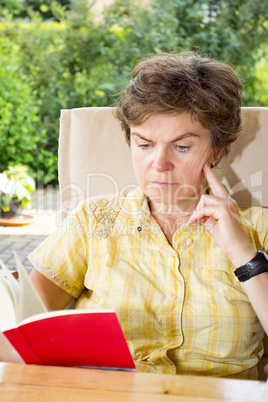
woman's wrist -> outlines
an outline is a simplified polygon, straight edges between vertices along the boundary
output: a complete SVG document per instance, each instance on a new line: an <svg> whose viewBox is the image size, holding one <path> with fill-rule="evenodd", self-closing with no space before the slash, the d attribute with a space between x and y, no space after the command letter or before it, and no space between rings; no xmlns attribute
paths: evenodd
<svg viewBox="0 0 268 402"><path fill-rule="evenodd" d="M246 247L244 248L238 249L231 254L233 255L228 256L232 263L235 267L236 269L247 264L249 262L255 257L257 253L256 252L250 244L250 247Z"/></svg>

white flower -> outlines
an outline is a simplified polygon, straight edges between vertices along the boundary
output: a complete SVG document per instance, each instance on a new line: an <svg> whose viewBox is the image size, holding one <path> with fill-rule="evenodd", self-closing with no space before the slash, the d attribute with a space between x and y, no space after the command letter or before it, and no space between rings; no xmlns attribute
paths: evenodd
<svg viewBox="0 0 268 402"><path fill-rule="evenodd" d="M4 173L0 173L0 191L7 194L12 198L14 194L15 190L15 186L16 184L15 182L8 179Z"/></svg>

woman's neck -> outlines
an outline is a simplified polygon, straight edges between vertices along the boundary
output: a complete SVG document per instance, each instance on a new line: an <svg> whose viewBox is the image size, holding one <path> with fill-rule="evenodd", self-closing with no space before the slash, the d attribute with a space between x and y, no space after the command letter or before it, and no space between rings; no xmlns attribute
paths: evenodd
<svg viewBox="0 0 268 402"><path fill-rule="evenodd" d="M197 199L188 200L183 203L172 205L174 204L162 204L153 202L149 200L149 207L152 215L159 225L170 243L174 233L181 227L187 223L199 200Z"/></svg>

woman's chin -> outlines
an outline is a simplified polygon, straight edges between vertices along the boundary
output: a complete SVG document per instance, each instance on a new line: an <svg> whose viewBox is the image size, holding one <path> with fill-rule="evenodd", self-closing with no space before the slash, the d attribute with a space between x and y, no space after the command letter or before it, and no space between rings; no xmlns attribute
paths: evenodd
<svg viewBox="0 0 268 402"><path fill-rule="evenodd" d="M195 189L183 189L172 187L165 186L161 187L154 187L146 188L144 192L151 201L163 204L178 204L187 202L191 202L194 200L199 200L200 196L200 192Z"/></svg>
<svg viewBox="0 0 268 402"><path fill-rule="evenodd" d="M199 200L199 196L196 194L184 194L183 196L179 197L164 194L158 195L160 194L151 193L147 194L151 211L154 211L154 214L160 213L163 214L186 215L191 215Z"/></svg>

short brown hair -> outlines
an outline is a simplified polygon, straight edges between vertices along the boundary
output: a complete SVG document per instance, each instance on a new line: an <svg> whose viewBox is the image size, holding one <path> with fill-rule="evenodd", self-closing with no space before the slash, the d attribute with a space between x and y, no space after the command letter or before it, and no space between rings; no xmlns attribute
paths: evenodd
<svg viewBox="0 0 268 402"><path fill-rule="evenodd" d="M150 116L154 114L182 113L187 111L205 127L211 130L211 142L214 150L222 150L223 154L227 154L231 143L237 139L241 124L240 114L243 85L230 65L205 57L201 57L197 54L192 52L183 52L178 54L162 54L143 59L133 70L131 80L123 91L116 105L115 116L121 123L126 135L126 140L130 145L130 127L140 125Z"/></svg>

